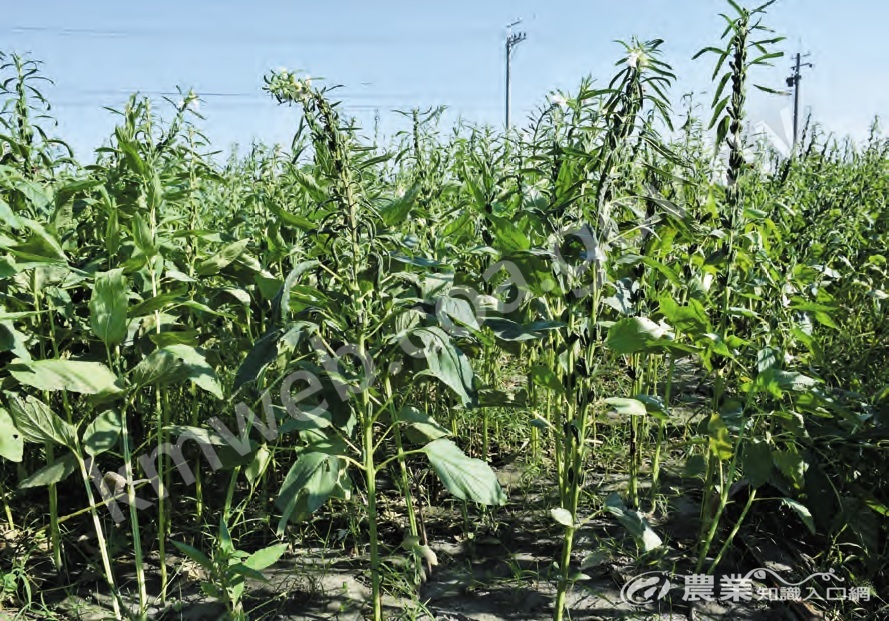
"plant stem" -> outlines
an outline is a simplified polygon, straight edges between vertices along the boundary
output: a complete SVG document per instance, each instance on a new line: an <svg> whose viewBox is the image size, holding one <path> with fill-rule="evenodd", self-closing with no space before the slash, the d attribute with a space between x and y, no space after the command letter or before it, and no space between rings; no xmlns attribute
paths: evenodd
<svg viewBox="0 0 889 621"><path fill-rule="evenodd" d="M3 502L5 515L9 526L10 530L15 531L15 524L13 519L13 515L9 504L8 499L9 492L6 490L4 485L0 484L0 489L3 489Z"/></svg>
<svg viewBox="0 0 889 621"><path fill-rule="evenodd" d="M417 522L411 490L410 479L405 460L400 426L394 403L391 399L391 383L389 377L384 378L384 387L386 396L390 403L390 413L393 426L393 435L398 453L398 461L401 479L402 491L405 501L410 535L414 537L418 537L418 531Z"/></svg>
<svg viewBox="0 0 889 621"><path fill-rule="evenodd" d="M90 484L91 480L85 462L81 456L79 446L74 454L78 462L85 487L89 504L89 509L93 522L105 574L106 581L112 601L115 619L121 620L122 618L118 592L115 583L106 541L101 523L99 519L92 487Z"/></svg>
<svg viewBox="0 0 889 621"><path fill-rule="evenodd" d="M56 483L48 485L50 521L50 535L53 564L60 571L62 567L61 542L61 536L59 528L58 497ZM42 324L41 304L42 298L42 285L38 281L38 275L43 273L36 269L32 271L31 284L35 310ZM55 462L54 449L51 443L46 443L47 466L51 465ZM46 354L44 340L40 338L39 343L41 359L46 359ZM48 395L44 392L44 401L48 401ZM50 335L52 330L52 318L50 318Z"/></svg>
<svg viewBox="0 0 889 621"><path fill-rule="evenodd" d="M61 547L61 537L58 518L59 518L57 488L55 484L51 484L48 489L49 500L51 543L53 562L54 566L60 571L62 566ZM50 443L46 444L47 465L51 465L55 462L53 445Z"/></svg>
<svg viewBox="0 0 889 621"><path fill-rule="evenodd" d="M570 562L573 545L574 527L566 527L563 538L561 558L559 568L562 574L559 582L553 617L554 621L562 621L564 617L565 606L569 582Z"/></svg>
<svg viewBox="0 0 889 621"><path fill-rule="evenodd" d="M652 488L651 492L652 502L654 501L659 489L660 461L662 446L664 442L666 420L659 420L657 444L655 450L652 467ZM668 373L664 396L664 405L668 416L670 411L670 403L672 387L672 380L675 367L675 358L671 354L668 369Z"/></svg>
<svg viewBox="0 0 889 621"><path fill-rule="evenodd" d="M747 501L741 514L729 534L716 557L708 570L708 574L712 574L723 557L730 547L746 516L755 499L757 491L756 489L751 489Z"/></svg>
<svg viewBox="0 0 889 621"><path fill-rule="evenodd" d="M223 512L224 518L227 524L231 515L231 511L234 493L237 486L237 481L241 471L241 466L239 465L232 470L232 472L227 490Z"/></svg>
<svg viewBox="0 0 889 621"><path fill-rule="evenodd" d="M130 400L128 398L123 407L121 413L121 441L123 452L127 494L135 559L135 567L138 591L140 615L147 609L147 595L141 538L135 492L132 459L131 443L127 419Z"/></svg>
<svg viewBox="0 0 889 621"><path fill-rule="evenodd" d="M363 429L363 438L364 468L366 479L368 510L368 531L370 543L370 560L372 588L373 621L382 621L382 609L380 571L380 561L377 526L376 485L376 469L374 463L374 449L373 422L366 391L363 395L366 408L364 412Z"/></svg>

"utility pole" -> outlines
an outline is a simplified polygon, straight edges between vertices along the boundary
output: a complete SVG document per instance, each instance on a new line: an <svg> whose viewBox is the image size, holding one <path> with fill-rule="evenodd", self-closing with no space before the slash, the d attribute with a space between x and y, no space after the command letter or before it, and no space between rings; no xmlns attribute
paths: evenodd
<svg viewBox="0 0 889 621"><path fill-rule="evenodd" d="M814 65L810 63L802 63L803 54L797 53L795 65L793 68L793 73L786 81L788 87L794 87L794 102L793 125L793 147L795 150L799 136L798 132L799 122L799 104L800 92L801 70L804 67L813 67ZM805 57L807 57L811 54L806 54Z"/></svg>
<svg viewBox="0 0 889 621"><path fill-rule="evenodd" d="M380 113L379 108L375 108L374 117L374 147L377 148L380 140Z"/></svg>
<svg viewBox="0 0 889 621"><path fill-rule="evenodd" d="M510 127L510 99L511 85L510 66L511 56L513 48L526 39L526 32L511 33L512 27L520 23L522 19L518 19L507 26L506 51L506 89L505 112L505 125L507 133Z"/></svg>

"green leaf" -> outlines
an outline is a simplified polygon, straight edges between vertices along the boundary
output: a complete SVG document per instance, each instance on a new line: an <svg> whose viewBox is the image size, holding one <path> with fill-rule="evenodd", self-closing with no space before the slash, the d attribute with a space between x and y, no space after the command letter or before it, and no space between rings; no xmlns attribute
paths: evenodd
<svg viewBox="0 0 889 621"><path fill-rule="evenodd" d="M760 487L771 480L773 465L772 455L768 442L761 440L753 440L745 445L742 457L742 468L744 475L748 480L753 488Z"/></svg>
<svg viewBox="0 0 889 621"><path fill-rule="evenodd" d="M702 477L706 472L707 465L704 455L696 454L689 457L685 464L683 475L688 478Z"/></svg>
<svg viewBox="0 0 889 621"><path fill-rule="evenodd" d="M16 229L20 227L21 223L19 219L12 210L7 202L0 198L0 222L2 222L11 228Z"/></svg>
<svg viewBox="0 0 889 621"><path fill-rule="evenodd" d="M133 383L137 386L161 386L189 380L219 399L224 397L215 372L206 361L202 353L193 347L183 344L172 344L155 350L141 361L131 372Z"/></svg>
<svg viewBox="0 0 889 621"><path fill-rule="evenodd" d="M57 444L74 449L76 445L73 427L57 415L44 403L35 397L27 396L23 399L13 395L8 395L10 412L16 427L22 435L24 442Z"/></svg>
<svg viewBox="0 0 889 621"><path fill-rule="evenodd" d="M534 323L526 325L522 325L507 319L498 317L492 317L484 320L484 326L492 330L497 338L504 341L517 342L536 340L543 338L544 334L541 332L562 327L561 323L546 324L540 323Z"/></svg>
<svg viewBox="0 0 889 621"><path fill-rule="evenodd" d="M69 453L63 457L55 460L52 464L48 464L20 482L18 489L27 489L37 487L41 487L56 484L64 480L78 469L78 463L77 456L72 453Z"/></svg>
<svg viewBox="0 0 889 621"><path fill-rule="evenodd" d="M231 534L226 522L224 513L219 517L219 530L218 543L220 550L228 556L235 554L235 549Z"/></svg>
<svg viewBox="0 0 889 621"><path fill-rule="evenodd" d="M416 329L413 334L419 337L425 346L423 352L428 364L428 370L424 373L435 377L451 388L460 399L465 408L474 405L476 401L472 383L473 379L473 372L468 359L454 344L450 337L442 329L435 327Z"/></svg>
<svg viewBox="0 0 889 621"><path fill-rule="evenodd" d="M640 512L627 509L617 493L613 493L606 500L604 508L622 524L634 539L636 543L643 551L648 552L661 546L663 542L650 526L646 518Z"/></svg>
<svg viewBox="0 0 889 621"><path fill-rule="evenodd" d="M825 326L836 330L840 329L838 325L834 322L831 316L827 312L819 311L815 311L814 314L815 319L821 324Z"/></svg>
<svg viewBox="0 0 889 621"><path fill-rule="evenodd" d="M796 512L811 534L815 534L816 532L813 516L807 507L795 500L788 498L782 498L781 500L782 504L790 508L795 512Z"/></svg>
<svg viewBox="0 0 889 621"><path fill-rule="evenodd" d="M235 392L244 384L255 381L264 368L276 360L278 355L278 343L283 335L283 330L275 329L267 333L257 340L236 372L233 388Z"/></svg>
<svg viewBox="0 0 889 621"><path fill-rule="evenodd" d="M213 564L206 554L199 550L189 545L175 541L170 542L183 554L202 568L207 571L213 571Z"/></svg>
<svg viewBox="0 0 889 621"><path fill-rule="evenodd" d="M470 171L467 161L463 161L463 177L467 186L468 186L471 194L479 211L484 211L487 206L488 201L484 191L474 179Z"/></svg>
<svg viewBox="0 0 889 621"><path fill-rule="evenodd" d="M200 336L200 331L193 329L184 329L186 330L166 331L158 333L152 332L147 334L148 337L157 347L162 348L180 344L194 347L198 344Z"/></svg>
<svg viewBox="0 0 889 621"><path fill-rule="evenodd" d="M528 237L518 227L514 221L499 217L492 214L486 214L487 219L492 223L492 227L495 239L494 244L498 249L508 253L526 251L530 249L531 243Z"/></svg>
<svg viewBox="0 0 889 621"><path fill-rule="evenodd" d="M277 544L261 549L254 553L244 561L244 565L256 571L261 571L275 564L288 549L287 544Z"/></svg>
<svg viewBox="0 0 889 621"><path fill-rule="evenodd" d="M797 372L790 372L781 370L775 367L769 367L756 375L755 386L757 392L766 392L777 398L781 397L785 391L800 392L804 392L813 387L817 384L816 380Z"/></svg>
<svg viewBox="0 0 889 621"><path fill-rule="evenodd" d="M23 435L16 427L12 417L5 409L0 408L0 457L13 462L22 462L24 439Z"/></svg>
<svg viewBox="0 0 889 621"><path fill-rule="evenodd" d="M196 441L199 445L208 445L220 447L231 447L231 444L220 433L206 428L181 425L172 425L164 427L164 430L169 432L174 436L185 436Z"/></svg>
<svg viewBox="0 0 889 621"><path fill-rule="evenodd" d="M175 303L180 303L184 300L185 294L183 291L175 291L158 295L147 299L129 308L129 317L141 317L152 313L158 310L164 310L175 305Z"/></svg>
<svg viewBox="0 0 889 621"><path fill-rule="evenodd" d="M19 358L25 360L30 360L31 358L27 348L27 336L16 329L11 321L0 321L0 352L6 351L10 351Z"/></svg>
<svg viewBox="0 0 889 621"><path fill-rule="evenodd" d="M729 101L730 97L724 97L721 101L717 102L714 108L712 117L708 125L708 129L711 129L716 124L719 119L721 114L727 105ZM725 84L724 78L722 84Z"/></svg>
<svg viewBox="0 0 889 621"><path fill-rule="evenodd" d="M438 439L425 446L422 450L427 456L434 470L445 486L456 498L463 500L473 500L484 505L497 506L505 503L506 498L493 470L484 461L466 456L454 442L448 439Z"/></svg>
<svg viewBox="0 0 889 621"><path fill-rule="evenodd" d="M19 221L28 229L28 233L24 236L20 242L7 246L10 252L16 256L33 262L63 264L67 263L67 258L58 240L38 222L22 217Z"/></svg>
<svg viewBox="0 0 889 621"><path fill-rule="evenodd" d="M572 528L574 525L574 521L571 512L566 509L559 507L551 510L551 516L557 523L568 528Z"/></svg>
<svg viewBox="0 0 889 621"><path fill-rule="evenodd" d="M319 452L309 452L301 455L289 472L282 485L275 503L278 508L282 510L282 516L277 531L281 534L288 521L292 518L299 520L303 519L323 505L334 492L340 475L341 462L338 457Z"/></svg>
<svg viewBox="0 0 889 621"><path fill-rule="evenodd" d="M559 394L565 394L565 388L558 378L554 371L548 367L543 365L534 365L530 370L530 376L532 381L539 386L548 388Z"/></svg>
<svg viewBox="0 0 889 621"><path fill-rule="evenodd" d="M230 244L226 246L215 255L201 262L197 267L196 271L198 276L208 276L216 274L221 270L239 258L246 248L249 242L248 238Z"/></svg>
<svg viewBox="0 0 889 621"><path fill-rule="evenodd" d="M783 353L781 350L771 347L765 347L758 352L757 353L757 370L760 374L770 368L779 368L783 361Z"/></svg>
<svg viewBox="0 0 889 621"><path fill-rule="evenodd" d="M91 300L89 304L90 314L90 324L95 335L107 345L112 346L122 343L127 335L127 306L128 302L126 277L122 268L96 274Z"/></svg>
<svg viewBox="0 0 889 621"><path fill-rule="evenodd" d="M727 135L730 128L731 118L726 115L722 119L719 123L717 129L717 137L716 144L719 149L725 140Z"/></svg>
<svg viewBox="0 0 889 621"><path fill-rule="evenodd" d="M454 326L461 327L468 326L474 330L480 329L474 308L470 302L464 299L450 296L444 296L436 299L436 314L441 325L450 330Z"/></svg>
<svg viewBox="0 0 889 621"><path fill-rule="evenodd" d="M39 390L53 391L62 390L85 394L116 394L122 392L123 387L115 375L104 364L95 362L53 359L34 361L25 361L17 359L6 368L21 383Z"/></svg>
<svg viewBox="0 0 889 621"><path fill-rule="evenodd" d="M763 54L750 62L751 65L762 64L770 65L766 61L773 59L778 58L785 56L783 52L774 52L772 53L767 53Z"/></svg>
<svg viewBox="0 0 889 621"><path fill-rule="evenodd" d="M132 226L132 232L135 244L143 254L150 258L157 254L157 248L153 234L148 224L138 211L133 217Z"/></svg>
<svg viewBox="0 0 889 621"><path fill-rule="evenodd" d="M612 555L606 550L602 549L598 549L583 558L580 567L582 571L593 567L597 567L612 559Z"/></svg>
<svg viewBox="0 0 889 621"><path fill-rule="evenodd" d="M114 448L117 444L122 431L122 420L120 412L114 409L108 409L100 414L88 425L83 434L82 446L87 453L94 457Z"/></svg>
<svg viewBox="0 0 889 621"><path fill-rule="evenodd" d="M605 403L610 404L618 414L632 416L644 416L647 412L646 406L639 400L627 398L614 397L605 399Z"/></svg>
<svg viewBox="0 0 889 621"><path fill-rule="evenodd" d="M242 563L236 563L230 566L229 566L227 571L231 574L244 576L259 581L267 581L267 578L260 572L253 569ZM231 588L242 590L243 588L243 583L240 583Z"/></svg>
<svg viewBox="0 0 889 621"><path fill-rule="evenodd" d="M116 208L112 208L109 213L104 233L105 234L104 245L108 256L116 256L120 246L120 229L118 212Z"/></svg>
<svg viewBox="0 0 889 621"><path fill-rule="evenodd" d="M138 363L132 370L130 379L134 386L138 387L161 386L185 379L188 370L173 353L161 347L152 352Z"/></svg>
<svg viewBox="0 0 889 621"><path fill-rule="evenodd" d="M528 406L527 399L527 391L523 388L513 392L506 392L487 388L483 388L478 391L478 399L477 403L478 407L520 408L525 408Z"/></svg>
<svg viewBox="0 0 889 621"><path fill-rule="evenodd" d="M468 211L463 211L457 218L453 219L447 220L444 227L441 231L441 234L445 237L451 237L460 234L464 234L472 230L472 214Z"/></svg>
<svg viewBox="0 0 889 621"><path fill-rule="evenodd" d="M245 477L251 485L255 485L266 470L271 462L271 453L266 445L262 445L256 452L250 464L244 471Z"/></svg>
<svg viewBox="0 0 889 621"><path fill-rule="evenodd" d="M708 423L709 446L712 455L723 461L731 459L733 452L733 447L726 424L718 414L714 413L711 417Z"/></svg>
<svg viewBox="0 0 889 621"><path fill-rule="evenodd" d="M183 344L166 345L166 350L174 354L188 368L187 379L218 399L223 399L223 393L217 376L214 370L207 362L202 350Z"/></svg>
<svg viewBox="0 0 889 621"><path fill-rule="evenodd" d="M660 397L649 395L640 394L633 397L644 405L648 414L659 420L664 421L669 420L669 409Z"/></svg>
<svg viewBox="0 0 889 621"><path fill-rule="evenodd" d="M881 503L873 497L865 498L865 504L871 509L875 512L885 517L889 517L889 507Z"/></svg>
<svg viewBox="0 0 889 621"><path fill-rule="evenodd" d="M407 217L414 205L419 189L419 184L415 184L401 197L397 198L381 208L379 211L387 227L395 227L401 225Z"/></svg>
<svg viewBox="0 0 889 621"><path fill-rule="evenodd" d="M663 313L668 322L678 330L692 336L702 335L712 331L711 324L705 308L698 300L690 299L688 306L681 306L668 296L662 296L659 300L661 313Z"/></svg>
<svg viewBox="0 0 889 621"><path fill-rule="evenodd" d="M422 444L452 435L449 431L442 426L429 415L411 406L405 406L398 413L398 421L406 426L405 433L409 440L416 444Z"/></svg>
<svg viewBox="0 0 889 621"><path fill-rule="evenodd" d="M772 454L774 463L781 473L785 475L791 482L796 490L802 490L805 482L805 475L808 465L799 453L791 449L792 450L777 451Z"/></svg>
<svg viewBox="0 0 889 621"><path fill-rule="evenodd" d="M608 347L621 354L629 354L655 348L670 340L671 335L669 327L662 323L656 323L646 317L632 317L623 319L617 322L610 328L606 342Z"/></svg>

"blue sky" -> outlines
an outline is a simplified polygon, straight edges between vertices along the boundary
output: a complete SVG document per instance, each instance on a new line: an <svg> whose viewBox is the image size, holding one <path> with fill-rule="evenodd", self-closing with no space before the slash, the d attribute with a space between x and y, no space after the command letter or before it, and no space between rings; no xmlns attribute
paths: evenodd
<svg viewBox="0 0 889 621"><path fill-rule="evenodd" d="M120 106L134 90L154 94L192 87L203 97L201 126L217 148L228 149L234 142L246 147L253 139L288 144L296 125L296 110L277 107L261 89L263 74L276 67L301 69L332 84L340 84L344 108L371 134L377 109L384 135L391 135L405 123L390 110L445 104L449 109L446 118L501 125L503 121L505 24L520 16L527 39L516 50L513 62L513 120L518 126L552 90L574 91L585 74L607 83L622 52L614 39L665 38L664 59L672 64L680 79L671 91L677 112L681 93L708 91L712 59L690 60L699 48L717 43L724 23L717 14L729 8L722 0L641 0L620 2L551 0L416 2L342 2L158 0L148 3L113 1L7 0L3 4L0 50L27 54L44 62L44 71L56 84L45 89L60 124L56 131L82 155L108 139L116 119L102 106ZM790 52L811 52L815 67L803 75L803 103L827 129L862 139L875 115L889 111L889 72L878 47L889 19L889 3L884 0L781 0L771 8L766 23L788 38L781 46L789 55L758 74L759 82L781 87L790 72ZM751 93L750 118L782 135L791 99ZM705 115L710 98L698 95Z"/></svg>

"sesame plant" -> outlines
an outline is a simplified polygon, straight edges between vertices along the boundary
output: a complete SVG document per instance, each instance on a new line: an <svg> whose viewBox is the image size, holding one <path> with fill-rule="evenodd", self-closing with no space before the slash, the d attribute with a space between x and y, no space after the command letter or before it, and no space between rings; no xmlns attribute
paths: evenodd
<svg viewBox="0 0 889 621"><path fill-rule="evenodd" d="M307 218L324 225L325 234L312 240L301 262L295 265L274 302L279 321L260 340L237 373L236 386L255 381L282 348L285 337L294 350L285 369L312 372L330 408L301 421L299 414L291 427L301 432L297 460L283 483L276 502L283 512L282 525L316 510L331 494L349 494L348 470L355 467L362 473L367 507L373 619L382 619L381 563L376 490L378 472L393 462L403 463L408 457L424 454L445 485L457 497L491 505L502 504L504 495L492 471L483 461L468 458L431 417L408 405L401 396L428 377L451 389L463 407L472 407L476 400L471 363L434 318L416 309L428 294L422 284L423 271L409 268L427 263L412 253L399 234L388 232L406 216L404 196L377 207L368 197L362 171L370 165L348 129L342 129L337 112L320 89L290 73L270 75L267 88L280 102L301 104L314 151L318 206ZM404 449L401 426L423 427L418 448ZM395 445L392 455L377 457L390 435ZM336 263L318 260L333 253ZM261 346L262 357L252 355Z"/></svg>
<svg viewBox="0 0 889 621"><path fill-rule="evenodd" d="M217 547L210 556L199 550L182 542L172 541L174 547L198 565L206 573L206 579L202 584L202 588L207 595L218 600L225 606L227 613L226 619L232 621L243 621L249 618L244 609L242 598L246 589L246 579L250 578L261 582L267 580L262 571L275 564L286 551L286 544L277 544L260 549L251 554L237 549L226 524L221 519L217 541Z"/></svg>

